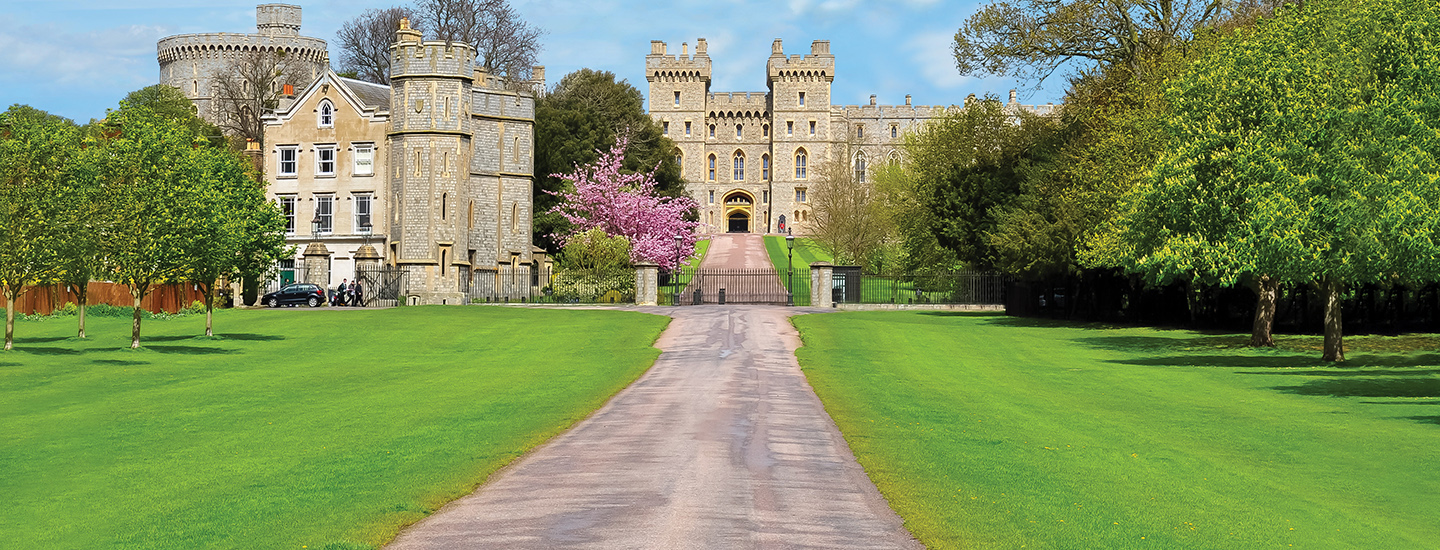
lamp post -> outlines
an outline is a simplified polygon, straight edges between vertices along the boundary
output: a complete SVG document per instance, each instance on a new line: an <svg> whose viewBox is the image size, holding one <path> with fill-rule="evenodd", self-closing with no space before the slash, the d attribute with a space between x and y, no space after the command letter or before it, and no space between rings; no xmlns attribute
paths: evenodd
<svg viewBox="0 0 1440 550"><path fill-rule="evenodd" d="M679 284L682 256L681 247L683 243L683 235L677 234L674 238L675 240L677 261L674 270L672 270L672 285L674 288L672 300L673 305L679 306Z"/></svg>
<svg viewBox="0 0 1440 550"><path fill-rule="evenodd" d="M362 237L364 245L368 245L368 238L372 233L373 227L369 220L364 220L360 225L358 231Z"/></svg>
<svg viewBox="0 0 1440 550"><path fill-rule="evenodd" d="M787 231L786 241L788 253L787 254L787 305L794 306L793 277L793 258L794 236Z"/></svg>

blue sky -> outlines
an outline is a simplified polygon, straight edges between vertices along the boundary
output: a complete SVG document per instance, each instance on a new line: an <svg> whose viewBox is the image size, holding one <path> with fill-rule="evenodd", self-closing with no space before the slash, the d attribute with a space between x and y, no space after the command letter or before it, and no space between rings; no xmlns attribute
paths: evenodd
<svg viewBox="0 0 1440 550"><path fill-rule="evenodd" d="M729 0L645 2L610 0L510 0L527 20L547 30L540 58L550 83L581 67L611 71L647 93L643 67L650 40L665 40L676 53L680 43L706 37L713 66L712 91L765 91L764 69L773 38L784 39L786 54L808 53L811 40L828 39L837 64L833 93L836 104L864 104L875 93L882 104L900 104L909 93L919 105L960 104L968 94L1007 96L1008 90L1019 86L1023 103L1057 102L1063 97L1064 79L1054 78L1038 91L1007 78L959 76L949 52L954 31L984 2L969 0ZM2 0L0 10L0 104L24 103L83 122L100 116L128 92L157 82L156 40L168 35L201 32L255 32L255 0L91 0L27 1ZM302 34L331 41L341 23L372 7L389 7L403 2L321 0L293 2L303 6Z"/></svg>

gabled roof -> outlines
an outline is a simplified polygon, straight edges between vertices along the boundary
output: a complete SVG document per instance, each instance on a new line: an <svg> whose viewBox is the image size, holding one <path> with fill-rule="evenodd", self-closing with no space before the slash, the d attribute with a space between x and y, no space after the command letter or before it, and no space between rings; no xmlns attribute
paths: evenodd
<svg viewBox="0 0 1440 550"><path fill-rule="evenodd" d="M390 107L390 87L338 76L333 70L328 70L298 94L293 101L273 113L262 117L267 124L278 124L292 117L297 106L306 104L325 85L333 85L342 99L363 116L371 118L388 118Z"/></svg>
<svg viewBox="0 0 1440 550"><path fill-rule="evenodd" d="M390 107L391 88L387 86L349 78L336 75L337 79L345 86L349 88L359 99L370 107L379 111L388 111Z"/></svg>

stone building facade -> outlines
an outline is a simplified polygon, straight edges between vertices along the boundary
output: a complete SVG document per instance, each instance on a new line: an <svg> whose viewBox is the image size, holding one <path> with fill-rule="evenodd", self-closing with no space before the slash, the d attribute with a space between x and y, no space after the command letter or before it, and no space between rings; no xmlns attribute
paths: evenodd
<svg viewBox="0 0 1440 550"><path fill-rule="evenodd" d="M703 232L791 232L805 235L810 217L810 192L819 168L839 145L850 145L851 163L858 178L870 178L871 167L898 158L897 148L905 132L914 130L953 107L912 105L908 95L904 105L877 105L875 95L867 106L833 106L830 89L836 75L836 62L828 41L813 41L808 55L785 55L781 39L775 40L766 65L766 92L711 92L711 63L705 38L699 38L691 55L688 44L682 44L679 55L669 54L667 43L653 40L646 61L650 115L677 146L676 155L687 190L699 204ZM1019 105L1012 90L1008 108L1046 114L1054 110L1054 105L1034 106Z"/></svg>
<svg viewBox="0 0 1440 550"><path fill-rule="evenodd" d="M355 258L370 259L406 273L409 304L461 304L474 277L524 274L533 260L531 238L535 93L520 91L475 66L475 50L466 44L422 41L419 32L402 27L392 48L391 87L361 82L328 72L298 95L292 104L266 117L266 171L271 195L284 207L293 203L291 243L307 251L294 261L319 266L313 256L328 254L329 287L354 276ZM317 234L311 232L312 221L328 214L333 222ZM543 67L536 67L531 90L543 90ZM360 230L364 220L371 224L369 233Z"/></svg>
<svg viewBox="0 0 1440 550"><path fill-rule="evenodd" d="M255 52L283 51L307 62L316 70L304 81L308 82L319 77L321 70L329 64L326 40L299 35L302 7L285 4L264 4L256 7L257 33L250 34L230 33L203 33L178 35L162 38L157 44L157 57L160 68L159 82L180 89L196 106L198 114L212 123L216 122L215 97L217 92L215 78L235 57Z"/></svg>

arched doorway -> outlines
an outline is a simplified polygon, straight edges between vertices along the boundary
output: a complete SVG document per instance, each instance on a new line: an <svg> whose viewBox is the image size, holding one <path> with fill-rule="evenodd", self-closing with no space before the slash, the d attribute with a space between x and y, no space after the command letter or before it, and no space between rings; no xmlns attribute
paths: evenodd
<svg viewBox="0 0 1440 550"><path fill-rule="evenodd" d="M751 222L753 218L753 211L754 199L748 192L736 190L729 193L724 197L724 216L727 226L727 232L736 233L746 233L751 231Z"/></svg>

